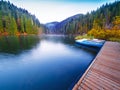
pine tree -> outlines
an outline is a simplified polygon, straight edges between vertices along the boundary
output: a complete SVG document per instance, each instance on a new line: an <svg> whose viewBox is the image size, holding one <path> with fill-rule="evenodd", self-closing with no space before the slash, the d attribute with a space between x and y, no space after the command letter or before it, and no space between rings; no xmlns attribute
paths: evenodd
<svg viewBox="0 0 120 90"><path fill-rule="evenodd" d="M26 31L28 34L32 34L33 26L32 28L32 23L30 19L26 19L25 23L26 27Z"/></svg>
<svg viewBox="0 0 120 90"><path fill-rule="evenodd" d="M10 19L8 27L9 31L9 35L16 35L17 31L17 25L15 19L12 17L10 17Z"/></svg>
<svg viewBox="0 0 120 90"><path fill-rule="evenodd" d="M25 16L21 17L21 33L24 33L25 31L25 27L24 26L25 24L24 17Z"/></svg>
<svg viewBox="0 0 120 90"><path fill-rule="evenodd" d="M30 14L27 10L20 8L18 8L9 2L5 1L1 0L3 1L0 1L0 34L5 33L5 35L10 35L8 34L13 35L18 34L18 31L21 35L21 33L25 33L25 32L29 34L37 34L38 31L37 31L40 26L39 20L33 15Z"/></svg>
<svg viewBox="0 0 120 90"><path fill-rule="evenodd" d="M0 34L3 33L3 26L2 17L2 13L0 11Z"/></svg>

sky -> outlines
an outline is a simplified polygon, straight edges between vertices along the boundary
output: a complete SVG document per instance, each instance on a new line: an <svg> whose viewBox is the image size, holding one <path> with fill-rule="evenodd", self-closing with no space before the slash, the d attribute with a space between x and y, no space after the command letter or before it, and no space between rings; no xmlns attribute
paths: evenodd
<svg viewBox="0 0 120 90"><path fill-rule="evenodd" d="M109 3L111 3L118 0L9 0L12 3L18 7L25 8L23 9L29 10L27 11L34 15L39 19L40 23L44 23L43 24L50 22L57 21L59 22L71 16L78 14L86 14L88 12L92 12L90 11L95 10L104 4ZM5 0L7 1L9 1L7 0Z"/></svg>

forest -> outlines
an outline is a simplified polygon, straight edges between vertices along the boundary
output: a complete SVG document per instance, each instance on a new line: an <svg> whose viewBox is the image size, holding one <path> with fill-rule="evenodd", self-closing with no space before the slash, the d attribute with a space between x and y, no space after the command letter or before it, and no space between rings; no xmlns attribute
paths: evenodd
<svg viewBox="0 0 120 90"><path fill-rule="evenodd" d="M24 34L22 35L33 34L38 34L42 32L41 25L39 21L35 16L36 15L33 15L26 10L21 8L19 8L16 6L12 4L8 1L5 1L1 0L0 3L0 35L20 35Z"/></svg>
<svg viewBox="0 0 120 90"><path fill-rule="evenodd" d="M113 40L118 38L119 40L120 36L120 1L116 1L113 3L108 3L110 4L106 3L106 4L101 6L101 7L94 11L91 11L91 12L84 15L85 14L80 14L70 17L55 25L56 29L57 30L53 29L55 30L51 33L63 34L72 35L81 35L88 34L90 36L94 36L96 38L104 39L109 40ZM48 32L50 30L46 30L48 34Z"/></svg>
<svg viewBox="0 0 120 90"><path fill-rule="evenodd" d="M40 24L39 20L37 19L35 15L33 15L26 10L21 8L19 8L8 1L5 1L1 0L0 3L0 35L20 35L35 34L39 34L43 33L50 34L48 33L56 34L75 35L81 35L88 34L89 36L93 36L96 38L110 40L115 40L120 38L120 1L116 1L113 3L107 3L96 10L86 14L78 14L74 16L68 18L60 22L53 23L49 23L48 25ZM51 24L55 27L48 26ZM50 29L54 29L55 30L50 30Z"/></svg>

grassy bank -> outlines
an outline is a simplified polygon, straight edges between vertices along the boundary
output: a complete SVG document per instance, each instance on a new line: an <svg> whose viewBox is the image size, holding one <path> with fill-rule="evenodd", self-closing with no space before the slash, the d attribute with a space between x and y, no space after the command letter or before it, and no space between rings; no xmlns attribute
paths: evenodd
<svg viewBox="0 0 120 90"><path fill-rule="evenodd" d="M76 40L85 38L89 40L94 39L96 38L93 36L91 36L86 34L84 35L79 35L75 37ZM120 42L120 38L110 37L109 38L105 39L107 38L101 39L103 40L116 42ZM100 39L102 38L98 38L96 39Z"/></svg>
<svg viewBox="0 0 120 90"><path fill-rule="evenodd" d="M76 41L78 39L84 39L82 38L90 39L94 39L94 37L93 36L89 36L86 34L84 35L79 35L75 37Z"/></svg>

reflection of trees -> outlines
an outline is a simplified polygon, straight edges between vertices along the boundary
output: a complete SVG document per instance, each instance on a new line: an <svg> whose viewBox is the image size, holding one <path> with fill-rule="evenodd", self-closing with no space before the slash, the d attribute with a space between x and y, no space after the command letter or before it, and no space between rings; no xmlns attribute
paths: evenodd
<svg viewBox="0 0 120 90"><path fill-rule="evenodd" d="M81 49L82 51L82 49L87 52L89 52L92 53L90 52L97 53L100 49L101 48L97 48L85 46L76 44L75 41L74 36L70 35L72 36L62 35L44 35L46 36L42 36L41 39L55 43L60 43L70 46L75 46L77 50L78 49Z"/></svg>
<svg viewBox="0 0 120 90"><path fill-rule="evenodd" d="M61 42L59 43L70 44L74 44L74 36L60 35L46 35L40 38L42 38L42 39L53 42L57 43Z"/></svg>
<svg viewBox="0 0 120 90"><path fill-rule="evenodd" d="M1 36L0 39L0 52L5 53L11 53L16 54L22 52L20 51L28 50L34 47L39 41L39 37L32 35L30 36Z"/></svg>

